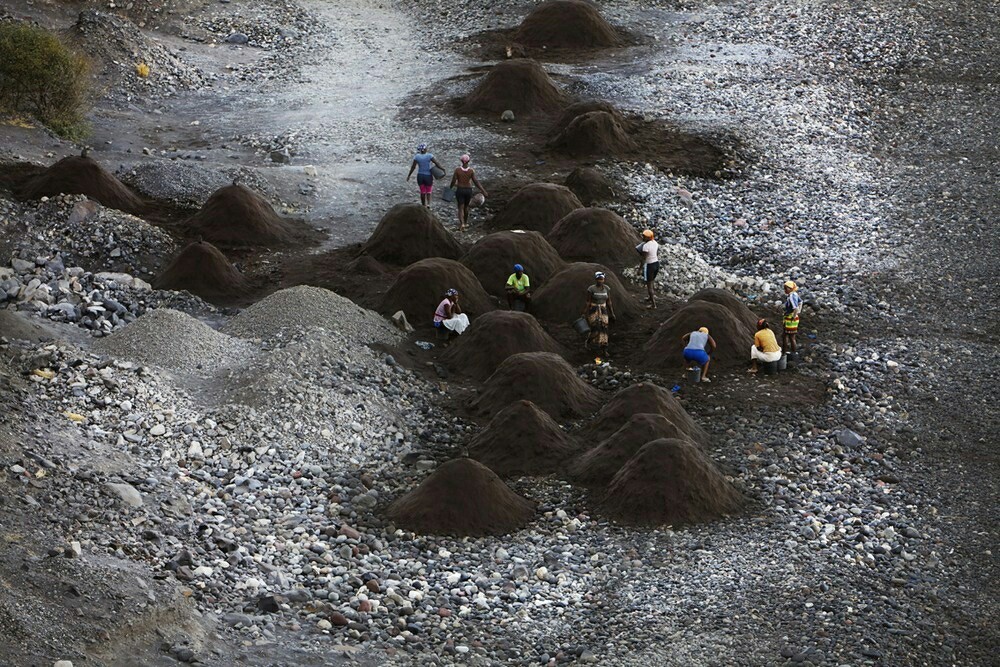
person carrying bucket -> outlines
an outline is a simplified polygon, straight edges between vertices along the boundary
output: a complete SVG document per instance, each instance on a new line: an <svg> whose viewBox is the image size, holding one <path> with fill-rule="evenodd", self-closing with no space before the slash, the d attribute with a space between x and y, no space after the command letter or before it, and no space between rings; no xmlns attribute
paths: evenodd
<svg viewBox="0 0 1000 667"><path fill-rule="evenodd" d="M648 303L647 308L652 309L656 308L654 293L654 281L659 269L658 254L659 245L654 239L654 233L648 229L642 232L644 241L635 247L641 258L640 273L647 290L647 299Z"/></svg>
<svg viewBox="0 0 1000 667"><path fill-rule="evenodd" d="M414 156L409 172L407 176L407 181L409 181L415 169L417 170L417 182L420 193L421 204L430 209L432 196L434 178L431 164L441 170L443 176L444 170L431 153L427 153L427 145L422 143L417 148L418 152Z"/></svg>
<svg viewBox="0 0 1000 667"><path fill-rule="evenodd" d="M796 341L803 302L801 297L798 293L798 287L794 281L790 280L784 283L784 291L786 298L784 304L782 350L791 355L797 354L797 345Z"/></svg>
<svg viewBox="0 0 1000 667"><path fill-rule="evenodd" d="M531 299L530 282L529 278L524 272L524 267L520 264L515 264L513 268L514 272L509 277L506 283L505 288L507 299L509 309L514 310L517 302L521 302L526 313L529 309Z"/></svg>
<svg viewBox="0 0 1000 667"><path fill-rule="evenodd" d="M777 343L775 336L765 319L759 319L757 322L757 330L754 337L754 342L750 350L751 360L752 366L749 373L758 373L758 362L767 363L777 362L781 358L782 352L781 348Z"/></svg>
<svg viewBox="0 0 1000 667"><path fill-rule="evenodd" d="M683 358L687 362L701 368L701 382L711 382L707 375L710 363L711 355L716 349L716 343L710 335L708 327L702 327L697 330L684 335L681 339L686 345L683 351ZM688 369L693 370L694 366Z"/></svg>
<svg viewBox="0 0 1000 667"><path fill-rule="evenodd" d="M470 167L471 158L467 153L460 157L461 166L455 169L450 187L457 188L455 197L458 213L459 227L458 231L465 231L467 223L469 206L472 200L475 186L485 198L488 195L477 179L474 169Z"/></svg>

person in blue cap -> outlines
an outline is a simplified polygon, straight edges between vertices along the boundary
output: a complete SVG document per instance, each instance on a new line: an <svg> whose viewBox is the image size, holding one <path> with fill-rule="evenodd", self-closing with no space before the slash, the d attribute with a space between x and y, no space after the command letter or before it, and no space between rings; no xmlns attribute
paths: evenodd
<svg viewBox="0 0 1000 667"><path fill-rule="evenodd" d="M530 282L529 277L524 272L524 267L520 264L515 264L513 268L514 272L509 277L506 283L506 291L508 306L511 310L515 309L515 303L519 301L524 305L523 311L527 312L531 301Z"/></svg>
<svg viewBox="0 0 1000 667"><path fill-rule="evenodd" d="M414 156L410 170L407 176L407 181L409 181L415 169L417 170L417 182L420 192L421 204L430 209L433 189L433 183L432 164L443 171L442 167L436 160L432 154L427 151L427 144L421 143L418 147L418 152Z"/></svg>

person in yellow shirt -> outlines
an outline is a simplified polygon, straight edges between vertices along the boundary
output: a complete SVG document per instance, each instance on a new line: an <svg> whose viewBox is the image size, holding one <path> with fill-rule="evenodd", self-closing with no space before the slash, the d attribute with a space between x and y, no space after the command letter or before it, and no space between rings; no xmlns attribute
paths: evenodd
<svg viewBox="0 0 1000 667"><path fill-rule="evenodd" d="M518 300L524 305L523 309L526 313L529 308L531 299L530 282L529 278L524 272L524 267L520 264L514 264L514 272L509 277L506 283L506 291L508 306L511 310L515 309L515 304Z"/></svg>
<svg viewBox="0 0 1000 667"><path fill-rule="evenodd" d="M754 337L754 343L751 348L750 353L752 366L749 372L754 373L758 373L758 361L765 363L776 362L781 358L782 350L778 344L774 335L765 319L759 319L757 322L757 331Z"/></svg>

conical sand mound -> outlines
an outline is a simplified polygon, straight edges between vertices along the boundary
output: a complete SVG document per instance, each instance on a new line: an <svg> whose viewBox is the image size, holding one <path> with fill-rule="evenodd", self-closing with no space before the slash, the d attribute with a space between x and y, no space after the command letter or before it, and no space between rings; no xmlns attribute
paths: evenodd
<svg viewBox="0 0 1000 667"><path fill-rule="evenodd" d="M461 308L471 319L495 309L495 305L470 270L458 262L448 259L430 258L412 264L399 273L382 300L381 311L389 315L403 309L413 326L432 322L434 312L447 290L453 288L459 291ZM466 335L477 325L474 319Z"/></svg>
<svg viewBox="0 0 1000 667"><path fill-rule="evenodd" d="M567 100L566 96L552 81L542 66L534 60L526 59L515 59L497 63L470 94L461 103L459 110L464 113L501 113L506 110L511 110L518 116L555 112L565 106Z"/></svg>
<svg viewBox="0 0 1000 667"><path fill-rule="evenodd" d="M620 124L624 127L628 122L620 110L611 103L604 100L590 99L577 102L566 107L552 127L552 134L557 135L568 127L576 118L585 114L597 111L605 112L610 115Z"/></svg>
<svg viewBox="0 0 1000 667"><path fill-rule="evenodd" d="M660 415L675 425L679 432L692 441L704 445L708 443L708 434L698 426L676 398L668 391L652 383L645 382L632 385L616 393L601 409L597 416L580 431L579 438L583 441L594 443L603 441L608 438L629 421L633 415L645 413Z"/></svg>
<svg viewBox="0 0 1000 667"><path fill-rule="evenodd" d="M617 31L605 20L594 6L581 0L551 0L538 6L527 15L514 35L515 41L523 45L540 48L582 49L609 47L618 45L623 42Z"/></svg>
<svg viewBox="0 0 1000 667"><path fill-rule="evenodd" d="M70 156L58 161L43 172L31 178L17 189L17 196L26 199L36 199L64 194L81 194L108 207L132 213L140 213L144 208L143 201L97 162L88 157Z"/></svg>
<svg viewBox="0 0 1000 667"><path fill-rule="evenodd" d="M472 327L442 355L442 361L455 372L462 372L480 380L486 380L504 360L516 354L527 352L549 352L560 355L562 349L541 327L533 316L525 313L505 310L495 310L479 317Z"/></svg>
<svg viewBox="0 0 1000 667"><path fill-rule="evenodd" d="M755 331L758 317L749 308L744 301L730 291L716 288L707 288L697 292L688 299L689 302L702 301L715 303L723 306L731 312L736 318Z"/></svg>
<svg viewBox="0 0 1000 667"><path fill-rule="evenodd" d="M684 346L682 336L704 326L709 328L710 334L718 346L712 357L712 370L743 365L749 361L749 349L753 342L755 327L738 318L725 306L706 301L689 301L661 325L643 347L646 358L652 360L655 367L670 369L680 368L684 363L682 353Z"/></svg>
<svg viewBox="0 0 1000 667"><path fill-rule="evenodd" d="M513 403L499 412L479 434L468 445L469 455L501 475L544 475L557 471L576 452L576 446L551 417L528 400L521 400Z"/></svg>
<svg viewBox="0 0 1000 667"><path fill-rule="evenodd" d="M621 122L614 116L604 111L593 111L578 116L547 144L549 148L562 154L578 158L595 155L606 156L617 156L634 152L636 145Z"/></svg>
<svg viewBox="0 0 1000 667"><path fill-rule="evenodd" d="M555 323L568 324L579 318L585 306L587 297L587 288L594 283L594 272L603 271L606 275L606 283L610 287L614 310L618 318L623 319L634 317L640 312L640 307L626 290L616 274L603 265L578 262L569 265L547 281L546 285L533 295L532 312L538 319Z"/></svg>
<svg viewBox="0 0 1000 667"><path fill-rule="evenodd" d="M741 504L741 496L725 479L706 455L697 447L689 442L675 439L658 439L644 445L618 472L609 484L600 505L602 510L610 517L624 523L639 525L677 525L711 521L738 510Z"/></svg>
<svg viewBox="0 0 1000 667"><path fill-rule="evenodd" d="M597 409L601 399L600 393L577 376L572 367L561 356L545 352L521 353L507 358L486 381L484 388L470 406L477 414L494 414L514 401L530 400L555 419L573 419L583 417Z"/></svg>
<svg viewBox="0 0 1000 667"><path fill-rule="evenodd" d="M309 233L302 225L280 217L265 199L241 185L233 184L216 190L198 212L186 221L185 225L191 233L213 243L238 246L281 245L293 243Z"/></svg>
<svg viewBox="0 0 1000 667"><path fill-rule="evenodd" d="M490 228L500 230L511 229L532 230L546 235L558 221L574 210L582 208L582 204L572 192L564 186L547 183L534 183L521 188L510 200L504 208L490 221Z"/></svg>
<svg viewBox="0 0 1000 667"><path fill-rule="evenodd" d="M534 513L534 503L516 494L491 470L477 461L462 458L451 460L441 465L415 488L392 503L387 510L388 518L400 527L417 533L459 536L501 535L514 531L529 521Z"/></svg>
<svg viewBox="0 0 1000 667"><path fill-rule="evenodd" d="M639 256L635 249L636 244L641 242L641 238L632 227L614 212L604 208L593 207L575 210L559 221L546 238L564 259L570 261L593 262L613 266L632 265L638 261Z"/></svg>
<svg viewBox="0 0 1000 667"><path fill-rule="evenodd" d="M596 204L611 201L615 195L611 180L595 169L588 167L579 167L569 174L565 182L566 186L574 193L584 206L592 206Z"/></svg>
<svg viewBox="0 0 1000 667"><path fill-rule="evenodd" d="M209 300L217 298L234 298L244 295L249 288L246 279L229 261L224 254L211 244L206 242L195 242L187 246L177 255L154 281L154 287L158 289L177 290L185 290Z"/></svg>
<svg viewBox="0 0 1000 667"><path fill-rule="evenodd" d="M363 248L364 252L382 262L399 266L405 266L426 258L437 257L448 259L459 259L463 253L462 247L445 228L437 217L425 207L419 204L396 204L385 214Z"/></svg>
<svg viewBox="0 0 1000 667"><path fill-rule="evenodd" d="M641 413L632 415L624 425L595 447L589 450L571 465L571 474L574 481L588 486L603 486L610 482L619 469L646 443L661 438L670 438L686 440L686 434L672 422L660 414Z"/></svg>
<svg viewBox="0 0 1000 667"><path fill-rule="evenodd" d="M460 261L474 272L487 292L501 298L505 298L505 286L516 262L522 265L531 282L531 289L535 291L557 272L565 267L565 262L540 233L531 231L502 231L485 236L476 243Z"/></svg>

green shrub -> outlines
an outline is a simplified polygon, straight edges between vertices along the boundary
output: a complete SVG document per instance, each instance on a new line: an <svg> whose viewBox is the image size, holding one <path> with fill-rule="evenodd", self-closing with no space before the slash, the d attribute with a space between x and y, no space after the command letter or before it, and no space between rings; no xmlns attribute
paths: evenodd
<svg viewBox="0 0 1000 667"><path fill-rule="evenodd" d="M86 129L82 116L85 108L90 67L87 60L67 47L56 35L42 28L23 23L0 23L0 108L10 113L30 115L59 134L71 138L78 138Z"/></svg>

